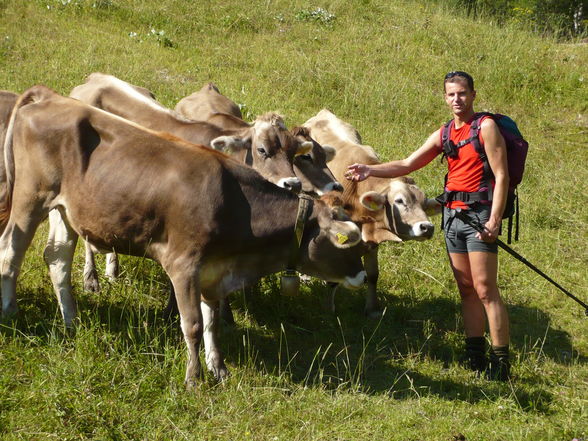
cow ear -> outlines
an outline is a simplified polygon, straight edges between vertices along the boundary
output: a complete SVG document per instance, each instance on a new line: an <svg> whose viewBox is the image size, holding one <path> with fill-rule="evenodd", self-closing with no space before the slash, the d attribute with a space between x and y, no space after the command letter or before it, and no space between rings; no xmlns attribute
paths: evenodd
<svg viewBox="0 0 588 441"><path fill-rule="evenodd" d="M322 148L324 150L326 157L326 161L327 163L331 161L335 158L337 151L334 147L327 145L323 145Z"/></svg>
<svg viewBox="0 0 588 441"><path fill-rule="evenodd" d="M428 216L432 216L440 214L442 210L442 206L436 199L432 198L427 198L424 203L424 208L425 212Z"/></svg>
<svg viewBox="0 0 588 441"><path fill-rule="evenodd" d="M309 141L304 141L299 144L296 152L295 155L296 156L308 154L312 149L313 145L313 143Z"/></svg>
<svg viewBox="0 0 588 441"><path fill-rule="evenodd" d="M248 144L246 140L240 137L234 136L221 136L216 138L211 141L211 146L213 149L221 151L226 153L237 152L247 148Z"/></svg>
<svg viewBox="0 0 588 441"><path fill-rule="evenodd" d="M361 231L357 225L350 221L337 221L333 220L333 223L329 231L329 237L331 241L337 248L341 248L343 249L352 247L359 243L361 239Z"/></svg>
<svg viewBox="0 0 588 441"><path fill-rule="evenodd" d="M371 211L377 211L382 210L386 201L386 196L379 193L375 191L370 191L363 193L360 197L360 203L366 208Z"/></svg>

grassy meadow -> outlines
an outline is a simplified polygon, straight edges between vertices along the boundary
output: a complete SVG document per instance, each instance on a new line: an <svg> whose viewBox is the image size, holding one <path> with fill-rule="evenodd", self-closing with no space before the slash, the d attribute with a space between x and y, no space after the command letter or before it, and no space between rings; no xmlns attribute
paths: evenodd
<svg viewBox="0 0 588 441"><path fill-rule="evenodd" d="M381 247L379 295L387 309L381 321L363 318L363 291L338 293L336 317L322 307L328 290L318 280L308 283L297 298L280 297L278 277L266 277L250 298L238 292L232 296L237 325L221 327L221 342L232 377L217 385L208 376L196 393L187 393L182 386L187 352L177 323L169 324L161 317L169 283L157 263L123 256L120 281L103 280L100 294L85 293L82 286L83 250L79 245L73 275L81 322L74 336L65 334L42 254L48 230L43 224L26 256L17 290L20 311L17 317L0 323L0 440L379 440L420 441L588 440L588 320L582 307L519 262L501 251L499 284L510 313L513 382L499 383L477 378L459 364L463 338L459 299L447 261L442 233L425 243L387 244ZM532 34L514 24L499 26L489 20L475 21L428 2L371 0L307 2L296 0L209 1L163 0L0 0L0 89L22 92L34 84L44 84L65 95L91 72L100 71L151 90L162 104L171 107L210 80L242 107L247 120L272 109L283 114L289 127L302 123L325 107L357 128L365 143L373 146L383 161L407 156L450 116L443 100L442 78L450 70L468 70L476 80L476 109L506 113L516 120L531 145L525 177L521 187L521 239L512 247L584 301L588 303L588 166L588 45L582 41L559 42ZM420 187L431 197L441 192L446 166L436 161L413 175Z"/></svg>

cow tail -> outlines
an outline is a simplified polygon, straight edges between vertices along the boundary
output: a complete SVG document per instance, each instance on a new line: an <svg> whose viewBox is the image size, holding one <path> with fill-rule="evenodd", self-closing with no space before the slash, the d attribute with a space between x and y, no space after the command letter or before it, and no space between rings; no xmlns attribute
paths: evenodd
<svg viewBox="0 0 588 441"><path fill-rule="evenodd" d="M6 193L5 200L0 209L0 225L5 225L9 218L12 205L12 197L14 184L15 168L13 146L13 138L15 121L17 116L18 110L22 107L32 102L38 101L43 96L39 96L38 88L43 86L37 86L24 92L18 99L13 108L6 132L4 143L4 161L6 177Z"/></svg>

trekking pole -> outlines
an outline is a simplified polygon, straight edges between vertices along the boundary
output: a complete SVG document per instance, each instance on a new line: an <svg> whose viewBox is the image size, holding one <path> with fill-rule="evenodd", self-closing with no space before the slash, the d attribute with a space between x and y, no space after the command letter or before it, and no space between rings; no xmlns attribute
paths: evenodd
<svg viewBox="0 0 588 441"><path fill-rule="evenodd" d="M497 245L506 251L518 260L526 265L538 274L547 280L583 307L585 308L585 315L588 316L588 304L585 303L568 291L531 263L513 249L497 238L496 241ZM478 222L471 219L458 207L456 210L456 217L469 225L482 234L484 227Z"/></svg>

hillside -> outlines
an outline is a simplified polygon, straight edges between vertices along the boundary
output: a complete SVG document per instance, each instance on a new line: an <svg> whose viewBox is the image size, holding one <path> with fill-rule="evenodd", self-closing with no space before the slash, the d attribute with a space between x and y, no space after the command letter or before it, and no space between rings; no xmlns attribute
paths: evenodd
<svg viewBox="0 0 588 441"><path fill-rule="evenodd" d="M52 439L155 439L310 440L331 439L452 440L464 434L467 441L588 439L588 321L581 307L509 255L501 253L499 283L511 315L514 383L498 384L476 378L458 364L463 339L459 300L447 260L441 233L425 243L387 244L381 248L379 294L388 308L381 322L367 321L362 315L363 293L340 292L337 298L338 318L322 310L326 287L314 281L296 298L280 298L277 279L267 278L252 298L233 296L238 325L221 329L221 340L233 377L223 386L207 380L196 395L185 394L182 385L186 354L177 324L169 325L160 317L168 287L159 265L141 259L124 258L121 281L110 283L105 279L100 294L82 292L83 248L77 247L74 281L82 321L75 336L65 336L42 254L47 232L43 227L29 250L17 291L21 311L15 321L3 320L0 329L0 438L7 440ZM442 78L447 71L466 70L476 79L477 108L512 115L531 146L521 193L521 240L512 247L587 303L588 184L588 46L584 43L560 43L511 25L499 26L490 20L472 20L429 2L372 0L309 2L274 0L188 2L184 0L0 0L0 89L22 92L34 84L44 84L65 95L93 71L108 73L152 91L159 101L170 108L210 80L239 105L248 121L269 110L282 112L289 127L299 125L325 107L353 125L383 160L406 157L450 116L443 100ZM446 166L437 161L413 176L429 197L441 192Z"/></svg>

